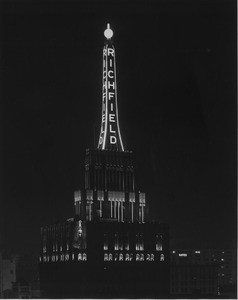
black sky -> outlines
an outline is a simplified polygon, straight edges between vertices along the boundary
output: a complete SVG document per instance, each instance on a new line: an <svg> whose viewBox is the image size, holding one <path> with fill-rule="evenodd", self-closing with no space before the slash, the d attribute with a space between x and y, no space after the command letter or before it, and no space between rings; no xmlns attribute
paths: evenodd
<svg viewBox="0 0 238 300"><path fill-rule="evenodd" d="M1 52L2 98L1 104L2 142L1 152L2 204L2 248L15 252L36 251L39 244L39 226L73 215L73 191L82 187L85 149L97 143L100 128L103 32L108 21L114 31L114 43L116 48L117 64L119 114L122 137L127 150L134 150L139 188L146 192L153 218L171 224L172 246L185 247L208 247L219 248L236 247L236 47L236 1L181 1L90 1L2 1Z"/></svg>

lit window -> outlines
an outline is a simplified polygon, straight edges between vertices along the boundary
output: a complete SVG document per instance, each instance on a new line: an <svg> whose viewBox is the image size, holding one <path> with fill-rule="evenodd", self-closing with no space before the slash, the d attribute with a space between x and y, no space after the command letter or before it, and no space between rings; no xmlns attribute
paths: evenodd
<svg viewBox="0 0 238 300"><path fill-rule="evenodd" d="M130 254L130 260L131 262L133 258L133 254Z"/></svg>
<svg viewBox="0 0 238 300"><path fill-rule="evenodd" d="M145 201L145 193L139 193L139 218L140 222L144 223L144 214L145 204L146 206Z"/></svg>
<svg viewBox="0 0 238 300"><path fill-rule="evenodd" d="M72 253L72 260L74 260L74 253Z"/></svg>
<svg viewBox="0 0 238 300"><path fill-rule="evenodd" d="M130 240L128 232L125 236L125 250L129 251L130 247L130 244L129 246L130 242Z"/></svg>
<svg viewBox="0 0 238 300"><path fill-rule="evenodd" d="M135 247L137 251L143 251L144 249L144 239L143 234L136 234L136 244L135 246L137 247Z"/></svg>
<svg viewBox="0 0 238 300"><path fill-rule="evenodd" d="M134 209L135 197L135 193L131 193L130 191L129 196L129 202L131 203L130 207L131 211L131 221L134 222Z"/></svg>
<svg viewBox="0 0 238 300"><path fill-rule="evenodd" d="M141 254L140 259L142 261L144 261L144 254Z"/></svg>
<svg viewBox="0 0 238 300"><path fill-rule="evenodd" d="M125 261L129 261L130 259L130 258L129 254L126 254L125 259Z"/></svg>
<svg viewBox="0 0 238 300"><path fill-rule="evenodd" d="M87 256L85 252L83 255L83 261L86 261L87 260Z"/></svg>
<svg viewBox="0 0 238 300"><path fill-rule="evenodd" d="M81 261L82 259L82 254L80 252L78 255L78 261Z"/></svg>
<svg viewBox="0 0 238 300"><path fill-rule="evenodd" d="M142 251L144 250L144 238L143 234L140 234L140 235L139 239L140 237L139 242L139 250Z"/></svg>
<svg viewBox="0 0 238 300"><path fill-rule="evenodd" d="M86 193L86 197L88 201L93 201L93 190L87 190Z"/></svg>
<svg viewBox="0 0 238 300"><path fill-rule="evenodd" d="M119 261L123 261L123 254L120 254L119 257Z"/></svg>
<svg viewBox="0 0 238 300"><path fill-rule="evenodd" d="M136 261L140 260L140 255L138 254L136 254Z"/></svg>
<svg viewBox="0 0 238 300"><path fill-rule="evenodd" d="M92 207L93 201L89 200L87 200L86 207L86 219L89 221L93 220L92 219Z"/></svg>
<svg viewBox="0 0 238 300"><path fill-rule="evenodd" d="M156 251L162 251L162 235L160 234L156 234Z"/></svg>
<svg viewBox="0 0 238 300"><path fill-rule="evenodd" d="M129 194L129 202L135 202L135 193L131 192Z"/></svg>
<svg viewBox="0 0 238 300"><path fill-rule="evenodd" d="M78 228L78 232L77 232L79 237L82 237L83 230L82 229L82 222L80 219L77 224L78 226L77 230Z"/></svg>
<svg viewBox="0 0 238 300"><path fill-rule="evenodd" d="M65 260L68 261L69 259L69 254L66 254L65 256Z"/></svg>
<svg viewBox="0 0 238 300"><path fill-rule="evenodd" d="M86 193L86 197L87 201L86 206L86 217L88 221L91 221L92 219L92 214L93 210L92 212L93 196L93 190L87 190Z"/></svg>
<svg viewBox="0 0 238 300"><path fill-rule="evenodd" d="M98 201L104 201L104 191L97 191L97 197Z"/></svg>
<svg viewBox="0 0 238 300"><path fill-rule="evenodd" d="M109 254L108 259L110 261L112 261L112 254Z"/></svg>
<svg viewBox="0 0 238 300"><path fill-rule="evenodd" d="M122 236L119 236L119 250L123 250L123 241Z"/></svg>
<svg viewBox="0 0 238 300"><path fill-rule="evenodd" d="M81 191L75 191L74 195L74 199L75 211L77 215L80 215L81 197Z"/></svg>
<svg viewBox="0 0 238 300"><path fill-rule="evenodd" d="M115 235L115 241L114 248L115 250L119 250L119 238L117 232Z"/></svg>
<svg viewBox="0 0 238 300"><path fill-rule="evenodd" d="M55 260L58 261L58 255L56 255Z"/></svg>
<svg viewBox="0 0 238 300"><path fill-rule="evenodd" d="M114 259L116 262L118 259L118 253L116 253Z"/></svg>
<svg viewBox="0 0 238 300"><path fill-rule="evenodd" d="M160 257L160 261L164 261L164 254L161 254Z"/></svg>
<svg viewBox="0 0 238 300"><path fill-rule="evenodd" d="M154 261L154 254L151 254L151 261Z"/></svg>
<svg viewBox="0 0 238 300"><path fill-rule="evenodd" d="M136 234L136 241L135 248L137 252L140 248L139 243L139 234Z"/></svg>
<svg viewBox="0 0 238 300"><path fill-rule="evenodd" d="M126 243L125 248L125 250L129 251L130 250L129 243Z"/></svg>
<svg viewBox="0 0 238 300"><path fill-rule="evenodd" d="M146 259L148 261L150 261L150 254L147 254Z"/></svg>
<svg viewBox="0 0 238 300"><path fill-rule="evenodd" d="M108 261L108 254L104 254L104 261Z"/></svg>
<svg viewBox="0 0 238 300"><path fill-rule="evenodd" d="M104 250L107 251L108 249L108 234L104 234Z"/></svg>

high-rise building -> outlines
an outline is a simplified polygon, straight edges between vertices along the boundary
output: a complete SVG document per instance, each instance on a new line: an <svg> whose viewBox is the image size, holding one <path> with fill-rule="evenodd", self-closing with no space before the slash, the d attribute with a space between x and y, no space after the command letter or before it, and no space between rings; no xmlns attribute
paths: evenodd
<svg viewBox="0 0 238 300"><path fill-rule="evenodd" d="M112 37L113 32L108 24L105 34L105 44L103 50L102 119L97 149L87 149L85 159L85 180L83 188L75 192L74 204L75 212L73 217L65 221L43 227L41 229L40 280L43 297L69 298L92 297L164 297L169 295L169 268L170 262L169 239L169 230L168 225L150 221L145 193L140 191L137 185L134 167L133 153L124 149L123 143L120 131L117 100L116 59Z"/></svg>

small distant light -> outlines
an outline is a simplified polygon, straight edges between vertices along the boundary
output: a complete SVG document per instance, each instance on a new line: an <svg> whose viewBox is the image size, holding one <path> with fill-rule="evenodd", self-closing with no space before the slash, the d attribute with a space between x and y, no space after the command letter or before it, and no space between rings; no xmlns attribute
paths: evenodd
<svg viewBox="0 0 238 300"><path fill-rule="evenodd" d="M200 254L200 251L195 251L196 254Z"/></svg>
<svg viewBox="0 0 238 300"><path fill-rule="evenodd" d="M187 257L187 254L185 253L180 253L179 256L182 257Z"/></svg>
<svg viewBox="0 0 238 300"><path fill-rule="evenodd" d="M223 257L221 260L222 261L224 261Z"/></svg>
<svg viewBox="0 0 238 300"><path fill-rule="evenodd" d="M107 27L108 28L104 31L104 35L107 39L111 39L113 35L113 32L110 28L110 24L108 22Z"/></svg>
<svg viewBox="0 0 238 300"><path fill-rule="evenodd" d="M173 254L177 252L176 251L172 251Z"/></svg>

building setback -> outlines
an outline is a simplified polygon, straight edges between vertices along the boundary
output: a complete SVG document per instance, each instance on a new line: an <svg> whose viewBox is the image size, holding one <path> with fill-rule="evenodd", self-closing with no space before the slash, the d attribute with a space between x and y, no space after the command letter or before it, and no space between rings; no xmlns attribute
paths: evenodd
<svg viewBox="0 0 238 300"><path fill-rule="evenodd" d="M87 149L85 159L85 177L84 188L75 192L74 206L75 210L73 217L64 221L46 226L41 228L41 249L39 266L42 297L53 298L62 298L109 297L124 298L129 297L144 298L165 297L169 295L170 281L170 266L169 229L168 225L150 221L145 194L138 189L135 176L133 153L124 149L119 124L117 101L117 87L115 50L112 39L113 32L108 25L104 33L105 37L105 44L103 50L103 73L102 114L101 127L97 149Z"/></svg>

